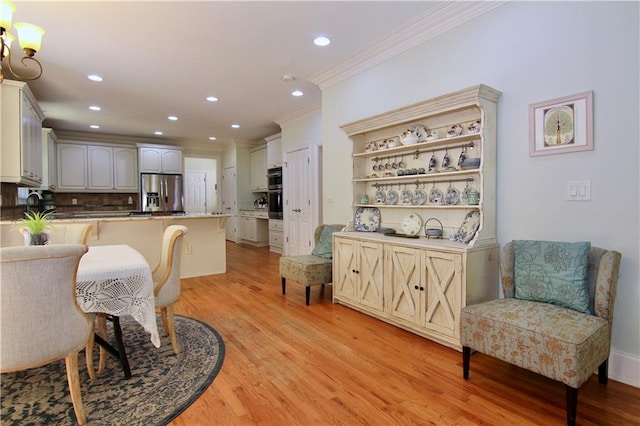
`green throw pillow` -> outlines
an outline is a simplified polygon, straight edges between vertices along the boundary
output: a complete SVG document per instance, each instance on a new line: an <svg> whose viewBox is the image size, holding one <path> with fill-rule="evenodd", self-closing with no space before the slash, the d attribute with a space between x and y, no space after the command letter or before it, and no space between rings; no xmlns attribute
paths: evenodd
<svg viewBox="0 0 640 426"><path fill-rule="evenodd" d="M578 242L574 243L543 241L518 240L514 242L515 259L514 272L515 298L550 303L589 314L589 298L587 284L588 255L590 248L590 242Z"/></svg>
<svg viewBox="0 0 640 426"><path fill-rule="evenodd" d="M320 237L313 250L312 255L323 257L330 259L332 258L332 234L341 230L330 226L326 225L323 229L321 233Z"/></svg>

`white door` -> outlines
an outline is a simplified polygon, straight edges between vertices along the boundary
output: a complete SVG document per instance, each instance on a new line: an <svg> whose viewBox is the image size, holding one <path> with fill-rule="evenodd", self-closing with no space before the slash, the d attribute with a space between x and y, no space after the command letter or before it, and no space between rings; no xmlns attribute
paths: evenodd
<svg viewBox="0 0 640 426"><path fill-rule="evenodd" d="M184 208L187 213L207 213L207 188L206 171L185 171L184 175L185 189L184 199L185 203Z"/></svg>
<svg viewBox="0 0 640 426"><path fill-rule="evenodd" d="M235 166L223 169L222 182L222 210L224 214L232 214L233 216L228 218L226 228L226 239L237 243L237 179Z"/></svg>
<svg viewBox="0 0 640 426"><path fill-rule="evenodd" d="M311 181L312 171L309 152L309 148L289 153L284 171L286 178L284 185L285 191L285 205L284 203L286 230L287 256L292 256L308 254L313 250L314 243L313 238L312 220Z"/></svg>

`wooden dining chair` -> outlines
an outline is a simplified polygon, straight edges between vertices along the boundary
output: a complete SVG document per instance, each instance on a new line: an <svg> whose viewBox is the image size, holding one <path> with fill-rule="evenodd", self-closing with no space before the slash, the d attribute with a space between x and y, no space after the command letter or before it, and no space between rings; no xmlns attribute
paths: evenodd
<svg viewBox="0 0 640 426"><path fill-rule="evenodd" d="M75 414L79 424L85 424L87 420L82 403L78 367L78 352L86 346L92 334L93 315L84 313L77 304L75 295L76 275L80 259L88 249L83 244L55 244L53 245L4 247L0 249L0 340L0 372L4 373L23 370L48 364L61 359L65 359L69 387Z"/></svg>
<svg viewBox="0 0 640 426"><path fill-rule="evenodd" d="M187 227L180 225L170 225L165 229L163 233L161 255L159 263L152 271L154 283L154 291L156 308L160 309L163 327L164 331L169 335L175 354L179 354L180 348L175 332L173 306L180 296L180 268L181 250L183 237L188 231Z"/></svg>

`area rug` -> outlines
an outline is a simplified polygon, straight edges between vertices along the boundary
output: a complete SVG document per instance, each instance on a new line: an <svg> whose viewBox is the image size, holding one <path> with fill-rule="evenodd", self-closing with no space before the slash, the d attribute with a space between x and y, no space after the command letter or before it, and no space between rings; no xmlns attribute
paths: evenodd
<svg viewBox="0 0 640 426"><path fill-rule="evenodd" d="M162 340L160 348L154 348L149 336L138 323L129 317L121 317L123 336L132 373L131 379L125 379L122 368L115 358L108 356L105 371L94 380L89 379L84 358L84 351L80 352L79 361L82 398L89 425L164 425L174 419L198 398L210 385L222 367L225 349L221 336L207 324L185 316L175 316L176 331L181 348L180 355L175 355L169 339L162 331L160 316L157 321ZM1 374L1 425L77 425L69 393L64 359L45 366L13 373ZM97 369L98 350L96 346L94 363ZM114 335L109 328L109 337Z"/></svg>

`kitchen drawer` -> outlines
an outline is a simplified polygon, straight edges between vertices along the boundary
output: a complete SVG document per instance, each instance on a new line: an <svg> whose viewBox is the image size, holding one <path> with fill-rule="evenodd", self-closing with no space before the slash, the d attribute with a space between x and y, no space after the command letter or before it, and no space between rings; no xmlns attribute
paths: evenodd
<svg viewBox="0 0 640 426"><path fill-rule="evenodd" d="M283 231L284 226L283 225L283 220L274 219L270 219L269 222L269 228L270 230Z"/></svg>
<svg viewBox="0 0 640 426"><path fill-rule="evenodd" d="M269 235L269 244L272 246L276 246L281 247L283 246L283 242L284 236L283 238L283 233L277 232L270 232Z"/></svg>

